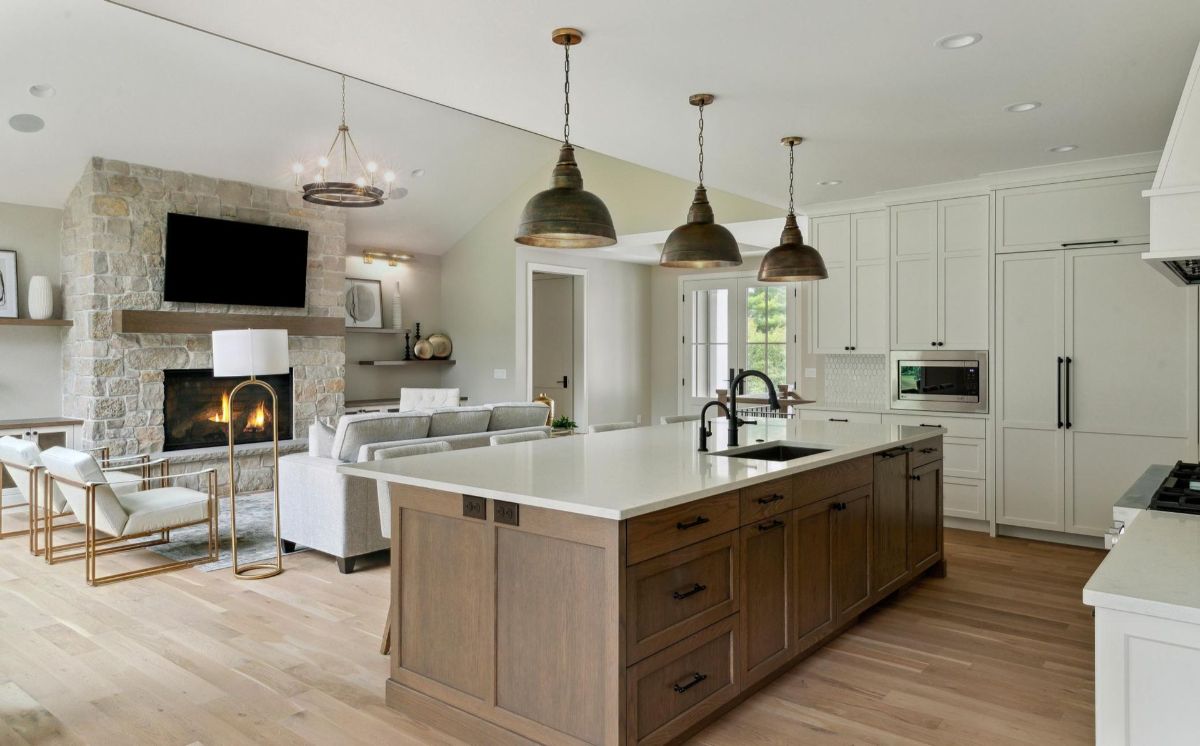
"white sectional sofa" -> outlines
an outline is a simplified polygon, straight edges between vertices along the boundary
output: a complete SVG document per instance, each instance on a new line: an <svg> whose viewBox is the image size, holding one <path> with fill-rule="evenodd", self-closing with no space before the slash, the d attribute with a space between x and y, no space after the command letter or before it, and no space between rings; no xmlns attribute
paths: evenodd
<svg viewBox="0 0 1200 746"><path fill-rule="evenodd" d="M279 463L280 501L280 537L286 552L300 545L334 556L342 573L352 572L356 558L389 547L380 527L375 485L363 479L347 477L337 472L338 464L373 460L376 451L388 447L446 440L454 449L488 446L492 435L551 430L546 424L548 408L541 403L511 402L472 407L458 407L390 413L368 413L342 416L334 430L319 422L309 429L309 452L284 456Z"/></svg>

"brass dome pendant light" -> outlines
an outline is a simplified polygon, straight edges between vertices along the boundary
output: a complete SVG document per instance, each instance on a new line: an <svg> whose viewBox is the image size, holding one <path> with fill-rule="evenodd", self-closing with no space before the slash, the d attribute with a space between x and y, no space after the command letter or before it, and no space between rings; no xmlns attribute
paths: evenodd
<svg viewBox="0 0 1200 746"><path fill-rule="evenodd" d="M712 103L715 98L712 94L700 93L689 97L689 103L699 108L699 133L698 137L699 155L699 182L688 215L687 223L673 230L664 244L659 264L665 267L692 268L730 267L742 265L742 259L737 241L729 230L714 222L714 216L703 181L704 173L704 107Z"/></svg>
<svg viewBox="0 0 1200 746"><path fill-rule="evenodd" d="M559 28L552 33L552 41L564 47L564 115L563 140L558 161L553 171L550 188L534 195L528 202L523 210L515 239L520 244L545 248L568 249L583 249L609 246L616 243L616 232L608 209L599 197L583 189L583 180L574 156L574 149L569 141L570 47L581 42L583 35L579 30L571 28Z"/></svg>
<svg viewBox="0 0 1200 746"><path fill-rule="evenodd" d="M823 259L817 249L804 243L794 212L794 148L804 140L798 136L783 137L781 142L789 148L789 208L779 245L767 252L759 267L758 280L768 282L794 282L826 279L828 275Z"/></svg>

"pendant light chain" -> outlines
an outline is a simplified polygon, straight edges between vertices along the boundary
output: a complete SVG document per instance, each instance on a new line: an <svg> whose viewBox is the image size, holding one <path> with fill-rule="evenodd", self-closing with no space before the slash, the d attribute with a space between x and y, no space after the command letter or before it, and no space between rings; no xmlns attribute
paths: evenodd
<svg viewBox="0 0 1200 746"><path fill-rule="evenodd" d="M794 215L794 151L795 143L789 143L789 187L788 191L789 197L789 206L788 215Z"/></svg>
<svg viewBox="0 0 1200 746"><path fill-rule="evenodd" d="M344 127L346 123L346 76L342 74L341 79L341 123Z"/></svg>
<svg viewBox="0 0 1200 746"><path fill-rule="evenodd" d="M570 51L571 43L563 44L564 48L564 83L563 87L564 97L564 115L563 138L564 144L569 144L570 124L569 126L570 108L569 96L570 92Z"/></svg>
<svg viewBox="0 0 1200 746"><path fill-rule="evenodd" d="M699 113L698 148L699 152L698 159L699 171L698 169L699 186L704 187L704 120L703 116L704 108L704 103L698 104Z"/></svg>

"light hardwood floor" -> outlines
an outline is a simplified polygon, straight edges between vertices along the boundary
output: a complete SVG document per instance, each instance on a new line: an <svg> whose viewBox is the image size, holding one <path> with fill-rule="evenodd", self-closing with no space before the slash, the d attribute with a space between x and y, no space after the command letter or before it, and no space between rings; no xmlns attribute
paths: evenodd
<svg viewBox="0 0 1200 746"><path fill-rule="evenodd" d="M193 569L93 589L85 586L79 562L49 567L29 556L21 539L0 541L0 744L209 744L454 744L458 741L383 706L387 661L377 650L386 607L387 567L376 562L349 576L338 575L333 560L313 552L287 556L283 576L260 582L236 581L227 570L208 573ZM925 580L876 611L696 737L694 744L1003 744L1092 743L1092 626L1090 610L1079 601L1082 585L1103 557L1102 552L947 530L948 578ZM130 556L109 562L135 564L145 560Z"/></svg>

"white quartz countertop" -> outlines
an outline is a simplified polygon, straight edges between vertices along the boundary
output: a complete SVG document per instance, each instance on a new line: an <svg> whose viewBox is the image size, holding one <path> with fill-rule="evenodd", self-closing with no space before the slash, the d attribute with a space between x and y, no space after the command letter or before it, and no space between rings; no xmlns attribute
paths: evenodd
<svg viewBox="0 0 1200 746"><path fill-rule="evenodd" d="M1082 600L1088 605L1200 624L1200 516L1153 510L1147 510L1126 528L1116 544L1085 586Z"/></svg>
<svg viewBox="0 0 1200 746"><path fill-rule="evenodd" d="M831 449L827 452L787 462L742 459L711 455L726 448L726 420L713 420L708 454L698 452L697 422L688 422L574 436L339 466L339 472L349 475L513 502L620 521L698 499L926 439L940 433L940 429L905 426L762 418L758 424L741 427L740 446L778 440Z"/></svg>

